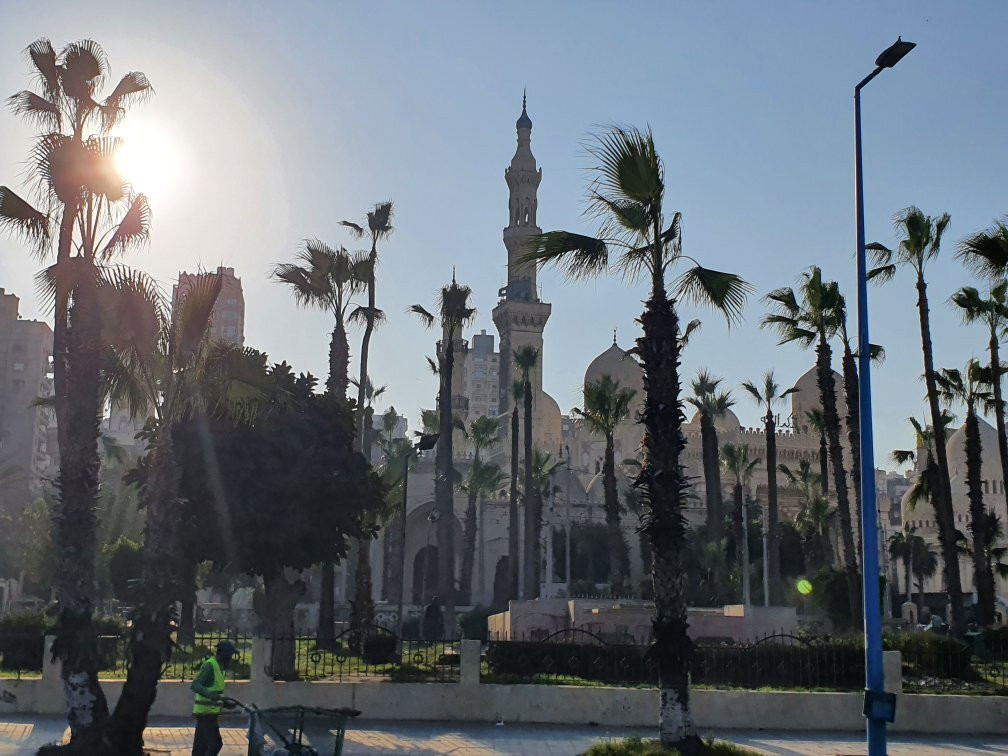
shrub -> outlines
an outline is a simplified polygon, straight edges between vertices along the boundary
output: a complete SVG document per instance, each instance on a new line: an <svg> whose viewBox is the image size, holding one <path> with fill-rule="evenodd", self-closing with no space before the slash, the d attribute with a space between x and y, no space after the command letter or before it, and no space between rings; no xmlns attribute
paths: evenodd
<svg viewBox="0 0 1008 756"><path fill-rule="evenodd" d="M390 663L394 660L397 640L394 635L383 633L379 633L366 636L362 645L361 656L366 664L377 665Z"/></svg>
<svg viewBox="0 0 1008 756"><path fill-rule="evenodd" d="M774 687L830 688L834 689L853 690L862 688L864 683L864 653L862 644L838 639L807 644L766 642L750 646L701 647L697 649L692 670L692 680L698 684L749 688Z"/></svg>
<svg viewBox="0 0 1008 756"><path fill-rule="evenodd" d="M416 640L420 638L420 617L411 616L404 619L402 629L402 637L405 639Z"/></svg>
<svg viewBox="0 0 1008 756"><path fill-rule="evenodd" d="M474 639L484 641L488 640L488 633L487 620L490 615L497 613L497 610L490 607L477 606L469 612L461 614L459 618L459 624L462 631L462 637L466 639Z"/></svg>
<svg viewBox="0 0 1008 756"><path fill-rule="evenodd" d="M931 676L947 678L971 679L976 675L971 666L972 652L969 647L956 639L929 632L904 633L885 636L885 648L900 651L904 667L909 667L912 672L919 676Z"/></svg>
<svg viewBox="0 0 1008 756"><path fill-rule="evenodd" d="M584 756L676 756L679 751L664 751L657 740L642 740L638 738L632 738L625 740L602 743L592 746ZM758 752L733 744L721 741L708 740L703 745L701 752L704 756L755 756Z"/></svg>
<svg viewBox="0 0 1008 756"><path fill-rule="evenodd" d="M44 656L44 638L51 624L41 610L28 610L10 614L0 619L0 669L11 670L42 671Z"/></svg>
<svg viewBox="0 0 1008 756"><path fill-rule="evenodd" d="M529 676L539 674L549 674L612 682L628 681L635 682L657 677L646 668L644 660L644 648L633 646L608 646L588 644L523 641L490 641L486 656L492 674Z"/></svg>

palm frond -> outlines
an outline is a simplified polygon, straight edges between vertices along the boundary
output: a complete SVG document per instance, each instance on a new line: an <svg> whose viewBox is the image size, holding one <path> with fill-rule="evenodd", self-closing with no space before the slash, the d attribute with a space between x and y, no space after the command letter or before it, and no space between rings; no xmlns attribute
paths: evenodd
<svg viewBox="0 0 1008 756"><path fill-rule="evenodd" d="M41 258L48 250L50 241L50 221L49 216L34 208L25 200L6 186L0 186L0 228L11 232L19 236L28 243L35 254Z"/></svg>
<svg viewBox="0 0 1008 756"><path fill-rule="evenodd" d="M368 212L367 217L369 231L377 238L382 238L391 233L393 229L391 223L393 212L393 205L392 201L385 201L376 204L373 210Z"/></svg>
<svg viewBox="0 0 1008 756"><path fill-rule="evenodd" d="M49 40L45 38L40 38L34 42L25 50L37 73L39 81L44 89L47 99L56 103L62 95L59 77L59 68L57 64L57 55Z"/></svg>
<svg viewBox="0 0 1008 756"><path fill-rule="evenodd" d="M130 201L129 208L118 225L99 255L99 259L103 262L110 260L114 255L125 251L130 248L144 243L148 240L151 220L151 210L145 194L136 194Z"/></svg>
<svg viewBox="0 0 1008 756"><path fill-rule="evenodd" d="M989 278L1003 277L1008 269L1008 226L1003 220L997 222L990 228L970 235L960 243L956 255L965 265L980 275Z"/></svg>
<svg viewBox="0 0 1008 756"><path fill-rule="evenodd" d="M693 319L688 323L681 333L680 340L681 347L685 347L689 344L691 337L701 329L702 324L699 319Z"/></svg>
<svg viewBox="0 0 1008 756"><path fill-rule="evenodd" d="M359 225L350 221L344 220L339 223L349 229L350 229L351 234L358 238L362 237L364 234L364 229Z"/></svg>
<svg viewBox="0 0 1008 756"><path fill-rule="evenodd" d="M222 276L215 274L206 274L197 277L185 291L180 291L178 299L173 310L171 329L172 334L169 355L173 365L189 361L206 337L211 321L212 312L223 285Z"/></svg>
<svg viewBox="0 0 1008 756"><path fill-rule="evenodd" d="M519 264L534 264L538 265L555 264L571 279L580 279L598 276L607 269L609 262L609 251L606 243L602 240L594 237L563 231L553 231L536 236L530 237L525 247L526 252L518 258Z"/></svg>
<svg viewBox="0 0 1008 756"><path fill-rule="evenodd" d="M415 304L407 308L407 312L416 315L426 327L430 328L435 324L436 320L435 316L422 306L423 305Z"/></svg>
<svg viewBox="0 0 1008 756"><path fill-rule="evenodd" d="M112 129L121 119L125 113L125 108L132 104L142 102L152 94L153 90L146 76L140 72L133 71L125 74L110 94L100 105L102 131L106 132Z"/></svg>
<svg viewBox="0 0 1008 756"><path fill-rule="evenodd" d="M632 127L614 126L605 133L596 135L587 148L589 155L598 161L599 180L606 193L615 198L619 198L659 208L664 189L664 167L655 147L650 128L643 131Z"/></svg>
<svg viewBox="0 0 1008 756"><path fill-rule="evenodd" d="M8 105L15 114L24 117L31 123L46 129L58 130L61 126L62 114L58 104L30 90L23 90L7 98Z"/></svg>
<svg viewBox="0 0 1008 756"><path fill-rule="evenodd" d="M736 274L712 270L698 265L684 272L674 285L675 296L688 302L711 307L725 315L729 326L741 320L742 314L748 295L754 291L753 287Z"/></svg>

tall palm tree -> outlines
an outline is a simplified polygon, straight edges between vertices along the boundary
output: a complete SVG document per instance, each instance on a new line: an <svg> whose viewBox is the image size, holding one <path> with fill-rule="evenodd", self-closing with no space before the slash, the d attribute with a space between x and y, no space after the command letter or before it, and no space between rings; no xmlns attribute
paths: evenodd
<svg viewBox="0 0 1008 756"><path fill-rule="evenodd" d="M999 544L1003 542L1004 531L999 518L993 509L985 512L984 539L980 546L984 554L984 561L989 574L987 578L988 582L993 585L995 575L1003 580L1008 578L1008 563L1004 560L1008 559L1008 547ZM975 546L974 539L968 539L964 536L961 540L961 549L964 555L972 557Z"/></svg>
<svg viewBox="0 0 1008 756"><path fill-rule="evenodd" d="M575 408L574 413L582 417L591 432L602 435L606 441L602 471L604 495L604 508L609 537L609 547L612 566L610 577L614 595L618 595L629 574L629 561L620 521L620 505L615 472L614 432L617 426L629 416L632 402L636 394L634 390L620 387L620 383L607 374L597 381L586 384L584 388L584 408Z"/></svg>
<svg viewBox="0 0 1008 756"><path fill-rule="evenodd" d="M473 567L475 559L478 514L477 509L478 500L486 492L496 490L502 482L504 475L497 465L488 465L483 463L481 456L483 449L495 445L500 439L500 428L496 419L482 416L471 422L465 433L472 447L473 457L467 480L464 486L468 499L463 530L463 555L460 576L461 604L470 604Z"/></svg>
<svg viewBox="0 0 1008 756"><path fill-rule="evenodd" d="M815 345L818 385L838 507L852 621L855 626L861 622L861 593L850 505L840 437L840 423L836 400L836 390L832 361L831 340L837 332L838 326L836 314L841 298L837 282L823 280L821 270L815 265L803 273L797 293L789 287L776 290L764 297L771 306L771 312L762 319L761 327L774 329L780 337L780 344L795 342L806 348Z"/></svg>
<svg viewBox="0 0 1008 756"><path fill-rule="evenodd" d="M964 323L980 323L986 326L988 331L989 367L990 384L993 398L992 406L994 411L998 436L999 453L1002 472L1002 481L1008 481L1008 445L1001 377L1004 371L999 354L999 341L1008 326L1008 281L1002 279L991 283L986 298L974 287L964 287L953 295L952 302L959 307ZM1008 507L1008 485L1002 485L1003 493ZM1006 242L1006 254L1008 254L1008 242ZM1008 239L1008 228L1004 233ZM981 244L975 240L971 244Z"/></svg>
<svg viewBox="0 0 1008 756"><path fill-rule="evenodd" d="M596 137L589 147L590 157L597 162L596 177L589 190L589 204L603 218L596 237L556 230L533 239L525 260L562 265L571 277L595 277L609 268L611 250L619 252L615 265L631 279L645 273L651 286L640 321L643 331L635 349L644 371L645 398L640 420L644 428L642 468L636 482L647 514L644 525L653 545L652 570L655 604L653 657L658 670L660 694L659 735L663 748L677 748L688 756L697 753L701 746L689 708L689 676L693 647L687 632L684 566L686 527L683 511L690 487L679 461L685 445L680 375L681 327L675 303L680 300L705 302L725 314L730 323L740 317L750 287L738 276L703 267L682 253L679 212L666 224L664 209L665 169L650 131L618 127ZM676 280L670 300L666 279L668 271L686 260L694 264Z"/></svg>
<svg viewBox="0 0 1008 756"><path fill-rule="evenodd" d="M476 550L476 541L479 530L477 504L485 495L500 489L507 477L498 465L474 458L471 465L465 482L462 486L468 497L469 502L466 511L463 529L463 554L460 575L460 604L467 605L472 603L472 581Z"/></svg>
<svg viewBox="0 0 1008 756"><path fill-rule="evenodd" d="M353 295L366 285L359 272L363 262L340 247L335 249L316 238L305 240L296 255L296 263L277 263L272 274L273 278L289 287L297 305L318 308L332 315L334 321L329 350L329 373L326 385L329 394L345 400L349 386L349 369L350 351L346 328L347 316ZM335 563L327 559L321 567L321 590L317 641L321 648L332 648L335 641Z"/></svg>
<svg viewBox="0 0 1008 756"><path fill-rule="evenodd" d="M951 219L946 212L938 217L927 216L917 207L908 207L895 216L894 223L896 231L902 237L896 250L892 251L877 242L868 245L876 267L868 273L869 278L883 282L891 279L900 267L909 268L915 278L925 381L932 428L935 437L934 452L937 469L936 486L932 497L942 554L945 583L951 608L950 631L960 637L965 631L965 623L949 469L946 448L945 428L941 424L942 413L933 353L926 277L927 264L939 255L943 235Z"/></svg>
<svg viewBox="0 0 1008 756"><path fill-rule="evenodd" d="M54 545L57 556L55 587L60 610L53 653L61 659L72 741L86 750L108 720L108 706L97 680L97 644L91 620L94 602L95 511L98 487L98 418L100 407L101 335L96 266L147 241L150 212L145 196L133 193L114 167L114 156L122 142L107 133L125 117L127 108L147 98L153 90L142 72L128 72L103 99L100 92L110 73L106 54L96 42L84 40L67 44L58 54L46 38L33 42L26 51L40 91L22 90L8 99L13 111L41 130L28 162L28 181L41 201L37 208L6 185L0 187L0 228L22 238L42 260L55 248L55 263L46 271L54 314L54 402L61 459L56 488L60 499L54 515Z"/></svg>
<svg viewBox="0 0 1008 756"><path fill-rule="evenodd" d="M955 369L942 369L936 379L941 398L947 404L962 403L966 408L965 431L966 480L970 512L969 528L972 538L973 550L971 556L973 562L974 578L977 594L978 621L981 626L992 624L994 620L995 589L992 570L985 562L985 546L988 540L985 530L987 523L987 511L984 504L982 482L982 446L977 412L988 406L992 398L984 385L981 367L977 360L971 359L962 371Z"/></svg>
<svg viewBox="0 0 1008 756"><path fill-rule="evenodd" d="M370 250L359 270L365 280L368 296L367 306L357 308L351 315L353 320L363 322L365 327L361 345L357 405L359 414L358 421L358 447L370 461L370 450L365 447L366 426L362 410L365 404L368 372L369 346L375 326L384 320L384 314L376 305L376 272L378 264L378 242L387 239L392 233L393 204L390 200L376 204L367 214L366 220L367 228L351 221L343 220L341 224L349 229L354 236L371 240Z"/></svg>
<svg viewBox="0 0 1008 756"><path fill-rule="evenodd" d="M837 513L830 505L829 501L822 488L821 475L813 472L811 461L802 458L794 471L786 464L779 464L777 469L786 477L788 487L800 494L799 508L796 514L794 524L801 536L807 564L810 568L820 569L833 566L834 560L831 532Z"/></svg>
<svg viewBox="0 0 1008 756"><path fill-rule="evenodd" d="M913 566L913 558L915 551L915 539L920 539L915 526L905 526L903 530L896 531L888 538L888 550L891 558L894 562L899 561L903 563L904 570L905 600L911 601Z"/></svg>
<svg viewBox="0 0 1008 756"><path fill-rule="evenodd" d="M937 555L923 537L917 536L911 541L912 555L912 570L917 588L918 618L922 618L924 607L924 581L933 577L937 571L938 563Z"/></svg>
<svg viewBox="0 0 1008 756"><path fill-rule="evenodd" d="M734 403L730 392L718 390L723 379L712 375L706 368L700 368L691 384L693 395L685 400L698 410L700 416L702 457L706 494L706 517L707 531L714 540L720 540L724 514L718 439L715 422L718 418L723 417Z"/></svg>
<svg viewBox="0 0 1008 756"><path fill-rule="evenodd" d="M451 635L455 630L455 604L454 515L453 494L456 482L453 461L453 431L457 426L452 407L452 382L455 361L454 342L475 316L476 310L470 305L471 289L467 286L458 284L453 276L452 283L441 288L436 316L417 303L409 308L428 327L440 324L442 335L437 351L439 386L437 401L438 407L438 428L439 436L436 448L435 506L440 516L437 523L438 533L438 590L444 604L445 625Z"/></svg>
<svg viewBox="0 0 1008 756"><path fill-rule="evenodd" d="M545 504L549 501L560 491L560 487L554 484L554 476L557 470L564 464L562 460L553 463L550 454L536 447L532 453L532 488L528 490L523 490L524 499L531 502L533 510L533 519L538 525L536 540L537 544L538 560L534 566L534 576L537 587L541 582L542 560L542 523Z"/></svg>
<svg viewBox="0 0 1008 756"><path fill-rule="evenodd" d="M771 595L770 602L774 605L780 601L779 590L780 577L779 524L777 481L776 424L775 405L785 397L797 390L793 387L781 392L771 369L764 373L761 386L749 381L743 382L742 387L746 390L765 413L763 417L766 444L767 474L768 487L767 494L768 575Z"/></svg>
<svg viewBox="0 0 1008 756"><path fill-rule="evenodd" d="M733 520L735 525L736 552L737 562L741 567L743 604L750 606L750 573L747 520L745 516L745 492L750 483L753 469L762 461L758 458L751 458L748 444L740 444L726 443L722 448L722 463L726 471L735 477L733 490L734 502Z"/></svg>
<svg viewBox="0 0 1008 756"><path fill-rule="evenodd" d="M521 374L524 417L523 425L524 467L523 505L524 509L524 562L522 598L528 600L539 596L539 583L537 577L539 570L540 552L539 539L541 528L541 518L537 520L535 506L531 497L534 490L533 481L533 395L531 377L539 358L538 350L530 346L524 346L514 352L514 361Z"/></svg>
<svg viewBox="0 0 1008 756"><path fill-rule="evenodd" d="M824 417L821 409L813 409L806 412L806 418L812 430L819 435L819 478L821 490L824 495L828 495L829 491L829 457L827 437Z"/></svg>
<svg viewBox="0 0 1008 756"><path fill-rule="evenodd" d="M106 371L111 399L125 405L135 414L153 409L153 420L147 433L148 461L143 495L146 514L142 582L130 630L130 667L114 715L111 729L120 753L140 753L142 736L164 661L171 656L174 602L183 597L185 519L179 516L181 470L173 435L179 423L223 415L240 422L253 419L267 391L265 355L211 342L208 335L212 311L222 284L219 276L206 276L195 282L168 314L158 294L144 276L119 270L113 274L107 316L121 325L110 345L115 358Z"/></svg>
<svg viewBox="0 0 1008 756"><path fill-rule="evenodd" d="M518 380L512 382L512 409L510 423L510 474L508 535L509 597L514 601L520 597L519 570L521 542L518 508L519 439L519 403L524 398L524 384Z"/></svg>
<svg viewBox="0 0 1008 756"><path fill-rule="evenodd" d="M845 298L841 296L836 299L835 319L843 350L841 361L846 410L845 424L846 422L848 446L851 452L852 465L849 471L854 492L854 498L856 522L861 525L862 499L860 467L860 408L858 372L854 351L847 326L847 311ZM884 360L884 350L879 345L870 345L870 356L872 360L879 363ZM859 525L858 529L857 554L859 560L863 550L863 534Z"/></svg>

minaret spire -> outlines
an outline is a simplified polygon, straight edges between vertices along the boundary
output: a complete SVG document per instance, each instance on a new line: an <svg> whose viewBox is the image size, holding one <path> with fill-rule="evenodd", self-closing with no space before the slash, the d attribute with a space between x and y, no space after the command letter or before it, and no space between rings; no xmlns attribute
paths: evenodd
<svg viewBox="0 0 1008 756"><path fill-rule="evenodd" d="M617 343L617 329L614 328L613 333L613 345L615 346Z"/></svg>

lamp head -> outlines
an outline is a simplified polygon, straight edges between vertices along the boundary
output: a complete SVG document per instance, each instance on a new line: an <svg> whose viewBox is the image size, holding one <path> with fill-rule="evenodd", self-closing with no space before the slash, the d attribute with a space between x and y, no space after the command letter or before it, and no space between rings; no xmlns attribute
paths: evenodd
<svg viewBox="0 0 1008 756"><path fill-rule="evenodd" d="M417 451L426 451L435 447L439 439L439 433L434 433L432 434L422 434L416 444Z"/></svg>
<svg viewBox="0 0 1008 756"><path fill-rule="evenodd" d="M881 53L875 61L876 66L880 68L891 68L896 65L899 61L915 47L915 43L904 41L899 37L895 43Z"/></svg>

